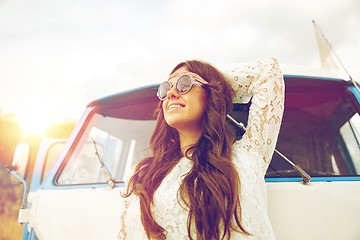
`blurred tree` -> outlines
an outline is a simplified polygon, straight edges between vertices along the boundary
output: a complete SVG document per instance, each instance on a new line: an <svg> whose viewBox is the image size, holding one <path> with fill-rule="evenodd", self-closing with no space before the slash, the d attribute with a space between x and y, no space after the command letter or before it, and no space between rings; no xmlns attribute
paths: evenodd
<svg viewBox="0 0 360 240"><path fill-rule="evenodd" d="M48 138L68 138L74 128L76 123L75 121L65 120L62 122L54 124L45 129L45 137Z"/></svg>
<svg viewBox="0 0 360 240"><path fill-rule="evenodd" d="M7 171L4 166L10 166L12 162L13 154L16 146L22 139L24 135L24 131L16 120L15 115L13 114L2 115L0 111L0 220L1 224L0 229L0 239L19 239L21 236L22 226L17 225L17 216L20 205L22 195L23 187L22 185L16 184L15 185L11 183L11 175Z"/></svg>
<svg viewBox="0 0 360 240"><path fill-rule="evenodd" d="M12 160L14 151L16 146L21 140L24 134L24 131L16 120L14 114L10 114L6 115L0 115L0 162L4 164L5 165L11 165Z"/></svg>
<svg viewBox="0 0 360 240"><path fill-rule="evenodd" d="M14 114L1 115L1 110L0 113L0 223L0 239L21 239L22 226L17 225L17 215L21 202L23 191L23 186L20 184L12 184L17 180L9 174L5 168L5 166L11 166L13 155L17 144L20 142L26 143L30 145L29 170L27 181L28 185L30 184L30 178L35 161L39 146L43 136L35 134L24 135L24 131L19 123L17 122ZM75 121L64 120L63 122L53 124L46 129L44 138L68 138L75 125Z"/></svg>

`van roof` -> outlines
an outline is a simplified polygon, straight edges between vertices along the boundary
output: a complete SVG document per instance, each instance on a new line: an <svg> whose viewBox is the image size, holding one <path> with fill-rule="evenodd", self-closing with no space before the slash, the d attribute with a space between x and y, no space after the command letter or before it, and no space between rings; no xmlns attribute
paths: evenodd
<svg viewBox="0 0 360 240"><path fill-rule="evenodd" d="M157 100L156 92L159 84L154 84L138 88L113 94L93 101L87 106L97 107L101 107L121 104L121 103L125 104L130 102L135 103L139 101L152 101ZM352 83L339 78L319 77L308 76L300 75L284 75L284 78L286 86L290 86L302 88L314 87L329 88L335 88L348 86L353 84Z"/></svg>

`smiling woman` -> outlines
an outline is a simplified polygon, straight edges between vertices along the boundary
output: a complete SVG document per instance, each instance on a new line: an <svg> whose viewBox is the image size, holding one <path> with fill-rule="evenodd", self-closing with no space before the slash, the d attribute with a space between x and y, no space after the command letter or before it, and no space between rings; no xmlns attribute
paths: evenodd
<svg viewBox="0 0 360 240"><path fill-rule="evenodd" d="M157 120L150 142L151 155L138 162L125 179L127 187L121 192L123 199L121 203L122 221L118 237L122 239L262 239L270 240L275 238L267 211L267 196L264 177L274 151L282 117L284 102L284 85L283 78L276 59L267 58L242 67L232 69L226 76L211 65L204 62L193 60L180 63L174 68L169 77L158 89L159 104L157 110ZM226 116L231 110L233 102L240 103L252 97L246 132L240 140L235 141L226 121Z"/></svg>

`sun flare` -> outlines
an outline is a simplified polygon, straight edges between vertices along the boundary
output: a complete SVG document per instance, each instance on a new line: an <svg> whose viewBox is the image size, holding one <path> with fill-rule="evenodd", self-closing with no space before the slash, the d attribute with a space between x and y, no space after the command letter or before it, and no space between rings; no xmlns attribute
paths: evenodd
<svg viewBox="0 0 360 240"><path fill-rule="evenodd" d="M46 128L50 126L52 122L46 115L37 113L33 111L24 111L17 114L17 119L21 125L25 132L25 135L37 134L38 135L44 136Z"/></svg>

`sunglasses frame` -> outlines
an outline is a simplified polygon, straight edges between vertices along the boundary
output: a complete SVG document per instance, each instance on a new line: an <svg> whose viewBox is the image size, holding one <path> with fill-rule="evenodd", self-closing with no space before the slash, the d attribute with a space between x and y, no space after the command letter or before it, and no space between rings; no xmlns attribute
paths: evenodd
<svg viewBox="0 0 360 240"><path fill-rule="evenodd" d="M198 81L191 76L192 75L186 74L182 74L178 79L175 85L175 89L178 94L183 95L187 94L192 88L194 84L198 85L198 86L202 87L204 84ZM168 92L171 90L174 85L169 81L163 81L165 82L161 83L158 89L157 94L158 98L162 101L166 100ZM180 92L178 89L178 84L181 78L183 77L185 76L189 77L191 81L189 89L184 92ZM160 88L164 85L162 84L166 84L166 83L170 84L170 88L169 89L166 93L164 98L161 98L160 95Z"/></svg>

